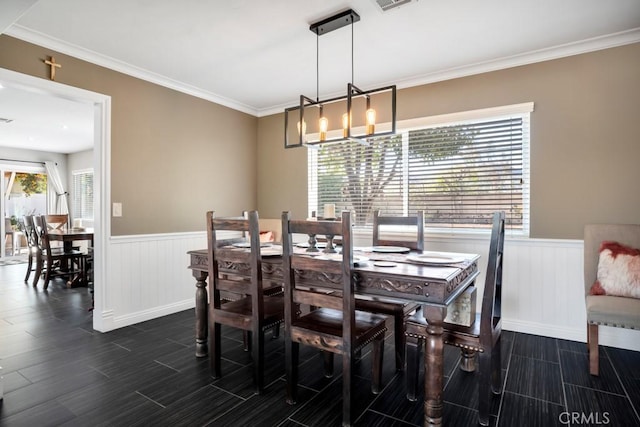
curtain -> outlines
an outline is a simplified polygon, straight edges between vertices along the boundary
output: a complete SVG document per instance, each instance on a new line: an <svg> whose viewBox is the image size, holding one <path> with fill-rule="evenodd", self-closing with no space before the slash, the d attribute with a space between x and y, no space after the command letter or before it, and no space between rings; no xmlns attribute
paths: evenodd
<svg viewBox="0 0 640 427"><path fill-rule="evenodd" d="M5 191L4 190L5 200L9 200L10 197L10 193L13 186L15 180L16 172L11 172L9 177L7 181L7 185Z"/></svg>
<svg viewBox="0 0 640 427"><path fill-rule="evenodd" d="M47 209L50 214L69 214L67 197L68 193L65 191L57 165L57 163L50 161L45 161L45 168L47 172L48 180L48 194Z"/></svg>

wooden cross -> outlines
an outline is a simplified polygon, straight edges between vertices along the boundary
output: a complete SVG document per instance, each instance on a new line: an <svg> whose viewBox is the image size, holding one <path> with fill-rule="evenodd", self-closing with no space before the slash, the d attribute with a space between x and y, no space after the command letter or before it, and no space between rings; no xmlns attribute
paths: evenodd
<svg viewBox="0 0 640 427"><path fill-rule="evenodd" d="M52 55L49 60L44 60L44 63L50 66L51 67L50 72L50 78L51 80L55 80L55 74L56 68L60 68L63 66L60 64L55 62L55 59Z"/></svg>

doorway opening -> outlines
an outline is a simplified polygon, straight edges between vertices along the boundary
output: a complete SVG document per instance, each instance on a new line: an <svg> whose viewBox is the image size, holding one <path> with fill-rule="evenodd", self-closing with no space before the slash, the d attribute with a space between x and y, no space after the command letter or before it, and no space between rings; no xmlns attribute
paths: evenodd
<svg viewBox="0 0 640 427"><path fill-rule="evenodd" d="M93 180L94 234L93 252L94 260L93 266L94 292L95 301L93 315L93 328L99 331L107 331L104 319L104 314L107 310L105 297L107 284L108 258L108 251L107 238L110 234L110 218L109 213L110 199L107 187L110 180L110 97L105 95L0 68L0 85L5 87L18 88L40 94L44 96L61 98L91 106L93 110L93 129L94 141L92 157ZM2 182L6 178L1 174Z"/></svg>

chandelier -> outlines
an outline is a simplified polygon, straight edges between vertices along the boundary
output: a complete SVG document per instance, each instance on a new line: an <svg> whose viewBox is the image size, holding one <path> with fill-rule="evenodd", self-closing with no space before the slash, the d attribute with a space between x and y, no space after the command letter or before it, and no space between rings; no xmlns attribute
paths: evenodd
<svg viewBox="0 0 640 427"><path fill-rule="evenodd" d="M316 51L317 55L316 72L316 100L300 94L300 104L285 109L285 148L290 148L350 140L365 142L370 138L396 133L396 85L368 90L362 90L354 85L353 70L353 24L361 19L355 11L350 9L310 25L310 30L316 34ZM347 85L346 95L323 100L319 100L319 36L351 24L351 81Z"/></svg>

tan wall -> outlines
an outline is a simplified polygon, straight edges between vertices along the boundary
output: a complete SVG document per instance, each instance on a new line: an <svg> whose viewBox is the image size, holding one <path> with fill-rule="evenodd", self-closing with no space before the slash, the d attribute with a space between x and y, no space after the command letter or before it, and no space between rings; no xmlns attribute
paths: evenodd
<svg viewBox="0 0 640 427"><path fill-rule="evenodd" d="M2 34L0 38L0 67L41 78L48 78L48 67L41 61L52 54L64 67L56 73L56 82L111 96L111 201L123 203L123 218L112 218L112 235L123 235L204 230L205 211L214 209L221 215L231 215L256 206L256 143L257 119L253 116L141 80L58 53Z"/></svg>
<svg viewBox="0 0 640 427"><path fill-rule="evenodd" d="M531 238L581 239L585 222L640 223L640 140L638 126L640 122L640 43L524 66L400 90L398 94L398 120L534 101L535 109L531 116ZM306 153L304 148L283 150L283 113L259 119L258 149L259 157L258 207L262 215L276 216L284 209L292 209L295 217L307 215L306 182Z"/></svg>

